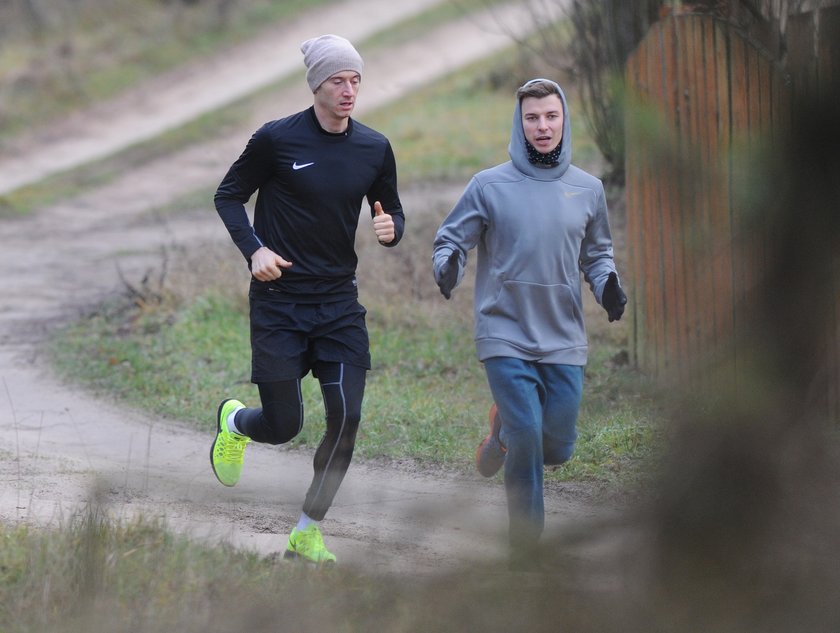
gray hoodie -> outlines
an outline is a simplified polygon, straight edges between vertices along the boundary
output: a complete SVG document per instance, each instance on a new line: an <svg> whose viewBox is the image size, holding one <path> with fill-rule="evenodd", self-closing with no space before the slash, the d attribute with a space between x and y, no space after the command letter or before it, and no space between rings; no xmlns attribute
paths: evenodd
<svg viewBox="0 0 840 633"><path fill-rule="evenodd" d="M477 246L477 266L474 303L476 346L479 360L501 356L555 364L586 365L588 352L581 296L581 272L599 303L609 274L615 270L611 235L602 181L572 165L570 122L566 97L560 90L565 120L558 166L538 166L529 162L518 99L515 108L509 152L510 161L475 174L435 235L433 261L435 279L452 251L459 252L459 283L471 249Z"/></svg>

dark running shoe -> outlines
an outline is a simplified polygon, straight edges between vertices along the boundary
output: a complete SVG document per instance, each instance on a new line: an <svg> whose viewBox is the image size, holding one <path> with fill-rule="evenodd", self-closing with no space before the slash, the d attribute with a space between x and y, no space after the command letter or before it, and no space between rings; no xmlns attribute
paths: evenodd
<svg viewBox="0 0 840 633"><path fill-rule="evenodd" d="M493 476L500 470L504 463L507 450L500 440L499 435L501 424L501 420L494 402L489 411L489 420L490 432L482 441L479 445L476 451L476 465L479 473L483 476L488 478Z"/></svg>

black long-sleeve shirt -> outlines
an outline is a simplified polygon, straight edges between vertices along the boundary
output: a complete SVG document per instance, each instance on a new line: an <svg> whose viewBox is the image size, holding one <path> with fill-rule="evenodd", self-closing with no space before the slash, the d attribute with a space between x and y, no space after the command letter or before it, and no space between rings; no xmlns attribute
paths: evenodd
<svg viewBox="0 0 840 633"><path fill-rule="evenodd" d="M293 301L322 301L337 300L356 295L355 273L358 261L355 249L355 239L363 198L367 198L373 216L373 204L379 200L385 212L393 216L396 238L386 246L396 246L404 232L404 216L397 189L396 163L389 141L380 133L351 119L345 132L336 134L323 131L311 107L301 112L263 125L252 137L241 155L230 168L214 195L215 206L234 242L250 265L250 256L263 245L294 264L277 280L265 283L275 296ZM258 191L252 227L244 205Z"/></svg>

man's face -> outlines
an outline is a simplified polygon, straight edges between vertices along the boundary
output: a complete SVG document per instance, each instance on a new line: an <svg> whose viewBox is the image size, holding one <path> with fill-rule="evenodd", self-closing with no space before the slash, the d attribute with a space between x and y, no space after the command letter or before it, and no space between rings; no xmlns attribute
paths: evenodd
<svg viewBox="0 0 840 633"><path fill-rule="evenodd" d="M546 154L552 151L561 143L564 123L563 105L559 95L552 94L542 98L527 97L522 100L521 107L523 128L525 136L529 143L542 154Z"/></svg>
<svg viewBox="0 0 840 633"><path fill-rule="evenodd" d="M352 71L342 71L331 76L319 86L314 95L316 109L319 113L334 121L342 121L350 117L354 108L361 81L359 73Z"/></svg>

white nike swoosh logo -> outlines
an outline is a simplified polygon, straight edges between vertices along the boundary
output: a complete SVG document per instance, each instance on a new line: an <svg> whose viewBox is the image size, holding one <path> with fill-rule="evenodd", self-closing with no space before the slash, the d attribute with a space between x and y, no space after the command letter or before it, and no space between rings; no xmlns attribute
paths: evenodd
<svg viewBox="0 0 840 633"><path fill-rule="evenodd" d="M292 166L293 170L299 170L312 165L315 163L313 162L306 163L302 164L299 164L295 161Z"/></svg>

